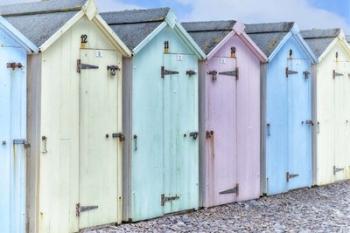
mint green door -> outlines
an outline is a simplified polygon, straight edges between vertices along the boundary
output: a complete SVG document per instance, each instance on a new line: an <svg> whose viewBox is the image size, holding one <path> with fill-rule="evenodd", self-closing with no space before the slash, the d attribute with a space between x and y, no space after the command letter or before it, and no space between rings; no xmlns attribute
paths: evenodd
<svg viewBox="0 0 350 233"><path fill-rule="evenodd" d="M198 85L198 76L193 71L197 72L197 64L196 57L191 55L177 54L164 54L164 70L171 74L164 75L163 102L164 147L163 156L164 171L163 176L163 193L161 197L161 202L164 214L190 209L194 209L198 207L198 113Z"/></svg>

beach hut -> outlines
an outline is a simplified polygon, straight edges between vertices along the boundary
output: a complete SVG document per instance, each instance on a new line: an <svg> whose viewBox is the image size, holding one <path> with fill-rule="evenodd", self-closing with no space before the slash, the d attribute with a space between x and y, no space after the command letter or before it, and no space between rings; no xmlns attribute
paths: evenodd
<svg viewBox="0 0 350 233"><path fill-rule="evenodd" d="M133 58L124 60L124 127L125 136L124 167L124 221L137 221L161 216L165 214L198 208L198 165L198 126L198 59L204 59L205 55L177 20L173 12L167 8L139 10L103 13L102 16L110 26L128 46L133 52Z"/></svg>
<svg viewBox="0 0 350 233"><path fill-rule="evenodd" d="M27 195L28 231L35 233L52 233L77 232L83 228L121 221L122 194L121 190L122 122L122 56L128 56L132 53L119 39L99 15L94 0L53 0L4 6L0 7L1 14L17 29L33 42L40 50L39 54L30 56L28 63L28 127L27 138L30 145L27 155Z"/></svg>
<svg viewBox="0 0 350 233"><path fill-rule="evenodd" d="M332 183L341 180L350 179L350 47L347 43L344 32L340 29L336 29L322 30L314 29L310 30L302 31L302 35L315 54L318 60L318 64L316 64L314 69L315 83L315 120L316 124L315 133L315 148L314 153L315 169L314 173L315 177L314 184L321 185Z"/></svg>
<svg viewBox="0 0 350 233"><path fill-rule="evenodd" d="M26 99L27 55L37 52L36 46L25 37L2 17L0 17L0 71L1 75L0 80L0 178L0 226L1 232L21 233L25 233L26 210L25 212L26 199L26 150L28 146L26 135Z"/></svg>
<svg viewBox="0 0 350 233"><path fill-rule="evenodd" d="M309 47L303 39L297 26L295 23L285 22L283 23L253 24L248 24L246 30L253 40L264 52L268 57L269 62L262 67L262 163L261 171L262 179L262 193L269 195L275 194L298 188L309 187L312 185L312 134L313 130L312 105L312 88L313 78L311 74L312 65L316 60L314 55Z"/></svg>
<svg viewBox="0 0 350 233"><path fill-rule="evenodd" d="M182 24L206 54L207 58L200 66L200 157L200 180L201 202L202 206L207 207L238 201L258 198L260 194L260 64L267 61L266 57L245 32L245 27L241 22L228 21L192 22Z"/></svg>

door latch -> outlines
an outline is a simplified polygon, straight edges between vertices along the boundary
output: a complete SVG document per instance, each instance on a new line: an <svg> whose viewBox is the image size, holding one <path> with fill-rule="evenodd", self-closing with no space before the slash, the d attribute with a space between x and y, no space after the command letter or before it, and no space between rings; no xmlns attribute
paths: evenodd
<svg viewBox="0 0 350 233"><path fill-rule="evenodd" d="M20 63L17 63L13 62L11 63L7 63L7 68L14 70L18 68L18 69L22 69L23 67L24 66Z"/></svg>
<svg viewBox="0 0 350 233"><path fill-rule="evenodd" d="M336 79L334 78L344 76L344 74L343 73L339 73L335 71L337 70L333 70L333 79Z"/></svg>
<svg viewBox="0 0 350 233"><path fill-rule="evenodd" d="M311 73L309 71L305 71L303 72L305 80L309 79L309 77Z"/></svg>
<svg viewBox="0 0 350 233"><path fill-rule="evenodd" d="M76 206L76 217L80 217L81 212L84 212L96 209L98 209L98 206L97 205L87 206L81 206L80 203L77 203Z"/></svg>
<svg viewBox="0 0 350 233"><path fill-rule="evenodd" d="M22 139L14 139L13 142L14 145L23 145L25 149L26 148L29 148L30 146L30 144L26 141L28 140Z"/></svg>
<svg viewBox="0 0 350 233"><path fill-rule="evenodd" d="M198 136L198 132L192 132L188 135L191 137L195 140L196 140Z"/></svg>
<svg viewBox="0 0 350 233"><path fill-rule="evenodd" d="M271 124L269 123L267 123L266 128L267 132L267 136L271 136L271 131L270 130Z"/></svg>
<svg viewBox="0 0 350 233"><path fill-rule="evenodd" d="M287 172L286 175L286 179L288 183L290 180L299 176L299 174L294 174Z"/></svg>
<svg viewBox="0 0 350 233"><path fill-rule="evenodd" d="M217 80L217 76L218 72L215 70L211 70L213 71L209 71L208 73L211 77L212 81L216 81Z"/></svg>
<svg viewBox="0 0 350 233"><path fill-rule="evenodd" d="M197 74L196 73L194 70L187 70L186 72L186 76L187 75L190 77Z"/></svg>
<svg viewBox="0 0 350 233"><path fill-rule="evenodd" d="M161 194L161 206L165 206L166 202L169 202L180 199L181 198L177 195L173 196L165 196L165 194Z"/></svg>
<svg viewBox="0 0 350 233"><path fill-rule="evenodd" d="M214 132L212 129L211 131L207 131L206 134L206 138L209 139L213 137L214 136Z"/></svg>
<svg viewBox="0 0 350 233"><path fill-rule="evenodd" d="M110 73L111 76L116 76L117 71L120 71L120 67L116 65L109 65L108 64L107 69Z"/></svg>
<svg viewBox="0 0 350 233"><path fill-rule="evenodd" d="M112 136L112 138L119 138L120 143L121 142L125 141L125 137L124 134L120 133L113 133Z"/></svg>
<svg viewBox="0 0 350 233"><path fill-rule="evenodd" d="M302 124L311 125L309 126L314 126L314 124L312 120L305 120L307 121L302 121Z"/></svg>

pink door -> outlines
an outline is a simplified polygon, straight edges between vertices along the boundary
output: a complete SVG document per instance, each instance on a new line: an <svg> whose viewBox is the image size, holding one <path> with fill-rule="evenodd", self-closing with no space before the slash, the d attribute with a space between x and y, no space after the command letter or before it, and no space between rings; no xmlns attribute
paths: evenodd
<svg viewBox="0 0 350 233"><path fill-rule="evenodd" d="M238 192L237 179L237 124L236 97L237 93L236 88L236 78L237 74L236 65L236 61L234 58L220 57L211 58L207 66L206 87L206 107L207 111L206 122L206 150L205 155L208 169L205 173L206 181L203 204L206 207L223 204L236 201Z"/></svg>

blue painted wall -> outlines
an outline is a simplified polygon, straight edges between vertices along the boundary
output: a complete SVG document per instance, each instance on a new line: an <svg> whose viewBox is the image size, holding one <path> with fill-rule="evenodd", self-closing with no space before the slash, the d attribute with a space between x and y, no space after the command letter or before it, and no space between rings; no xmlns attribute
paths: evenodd
<svg viewBox="0 0 350 233"><path fill-rule="evenodd" d="M25 154L25 149L23 145L13 145L13 139L26 139L26 51L0 27L0 43L2 47L0 47L0 140L0 232L22 233L25 232L25 169L26 165ZM8 62L22 63L25 67L22 69L11 70L6 67Z"/></svg>
<svg viewBox="0 0 350 233"><path fill-rule="evenodd" d="M270 195L288 191L288 190L302 187L311 186L312 182L312 127L304 121L312 119L311 84L311 76L306 80L303 72L307 71L311 72L311 60L305 51L293 36L291 37L268 65L266 85L266 120L265 124L267 128L266 133L266 177L262 177L266 183L266 188L265 192ZM290 75L287 79L286 74L286 66L291 70L298 71L298 74ZM287 172L294 174L299 175L287 182ZM290 50L293 51L292 59L288 59Z"/></svg>

